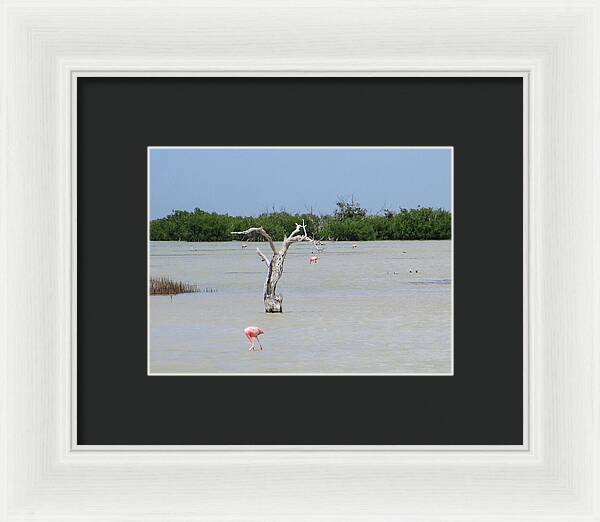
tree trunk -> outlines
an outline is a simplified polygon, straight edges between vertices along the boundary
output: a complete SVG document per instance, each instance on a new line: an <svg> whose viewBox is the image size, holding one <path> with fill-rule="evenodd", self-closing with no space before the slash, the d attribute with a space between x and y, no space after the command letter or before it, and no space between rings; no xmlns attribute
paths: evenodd
<svg viewBox="0 0 600 522"><path fill-rule="evenodd" d="M264 299L265 311L268 313L282 313L282 306L283 296L276 294L276 288L277 284L283 272L283 265L285 257L285 254L275 252L269 265L268 274L264 289Z"/></svg>
<svg viewBox="0 0 600 522"><path fill-rule="evenodd" d="M266 313L281 313L283 297L276 293L276 286L283 273L283 265L286 254L291 244L304 241L311 241L318 252L320 250L319 246L315 240L306 233L306 226L303 220L302 225L296 223L296 227L289 236L285 237L281 249L278 251L271 236L261 227L253 227L243 231L234 231L230 234L239 235L243 235L256 234L267 240L273 253L271 260L257 247L257 253L261 259L268 267L268 275L264 287L264 294L263 296Z"/></svg>

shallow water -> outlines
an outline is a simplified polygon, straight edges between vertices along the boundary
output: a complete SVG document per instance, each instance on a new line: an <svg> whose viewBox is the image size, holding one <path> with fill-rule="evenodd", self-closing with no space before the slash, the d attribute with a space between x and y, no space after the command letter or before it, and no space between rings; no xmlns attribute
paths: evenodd
<svg viewBox="0 0 600 522"><path fill-rule="evenodd" d="M278 290L284 297L282 314L265 314L261 297L267 269L256 253L256 243L250 243L244 251L239 242L213 243L150 242L150 268L152 276L165 276L217 291L150 297L150 370L152 374L167 373L450 373L452 369L451 330L451 241L381 241L360 243L354 252L351 242L328 242L317 264L309 265L310 244L294 244L288 252ZM252 324L265 331L261 338L264 351L249 352L243 329ZM261 242L260 249L268 256L269 246Z"/></svg>

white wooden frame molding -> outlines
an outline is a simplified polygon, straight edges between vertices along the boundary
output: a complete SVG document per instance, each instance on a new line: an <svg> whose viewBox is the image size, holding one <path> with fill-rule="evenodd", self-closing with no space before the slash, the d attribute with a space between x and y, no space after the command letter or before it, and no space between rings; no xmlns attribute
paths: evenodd
<svg viewBox="0 0 600 522"><path fill-rule="evenodd" d="M600 131L600 1L422 0L307 0L303 2L258 0L130 0L3 0L2 5L0 91L2 130L0 137L0 518L9 521L86 520L278 520L600 521L600 357L598 351L600 320ZM524 333L526 381L526 444L515 449L498 447L273 448L239 447L81 447L74 439L76 384L72 382L76 273L73 257L76 209L73 135L74 77L87 74L128 75L519 75L527 82L524 171L525 223L527 326Z"/></svg>

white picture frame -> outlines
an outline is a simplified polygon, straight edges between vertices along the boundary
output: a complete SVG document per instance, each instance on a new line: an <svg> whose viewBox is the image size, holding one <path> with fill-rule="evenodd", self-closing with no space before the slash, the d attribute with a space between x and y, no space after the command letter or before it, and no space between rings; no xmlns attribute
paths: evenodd
<svg viewBox="0 0 600 522"><path fill-rule="evenodd" d="M592 1L463 2L407 1L277 3L180 0L176 2L47 1L42 3L8 0L2 6L0 186L0 314L2 387L0 391L0 516L5 520L447 520L600 520L600 269L600 152L600 2ZM76 385L73 378L77 274L73 256L76 236L76 150L73 146L74 78L86 74L157 76L164 75L482 76L515 75L526 79L524 142L525 259L524 272L526 316L524 343L526 430L523 447L211 447L78 447L75 435Z"/></svg>

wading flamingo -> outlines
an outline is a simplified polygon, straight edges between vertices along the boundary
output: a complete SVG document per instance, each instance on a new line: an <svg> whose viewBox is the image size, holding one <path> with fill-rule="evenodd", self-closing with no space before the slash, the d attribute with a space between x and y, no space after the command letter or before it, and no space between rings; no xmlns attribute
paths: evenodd
<svg viewBox="0 0 600 522"><path fill-rule="evenodd" d="M242 250L243 249L247 248L247 245L243 243L241 245Z"/></svg>
<svg viewBox="0 0 600 522"><path fill-rule="evenodd" d="M354 250L358 248L358 244L353 244L352 247L353 251Z"/></svg>
<svg viewBox="0 0 600 522"><path fill-rule="evenodd" d="M251 346L249 347L248 351L255 351L254 342L255 338L258 342L261 350L263 349L258 336L264 333L261 329L255 326L250 326L244 329L244 334L250 342Z"/></svg>
<svg viewBox="0 0 600 522"><path fill-rule="evenodd" d="M316 264L318 261L318 256L314 255L309 257L309 264Z"/></svg>

